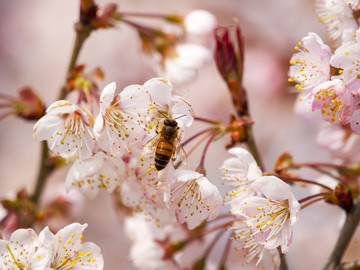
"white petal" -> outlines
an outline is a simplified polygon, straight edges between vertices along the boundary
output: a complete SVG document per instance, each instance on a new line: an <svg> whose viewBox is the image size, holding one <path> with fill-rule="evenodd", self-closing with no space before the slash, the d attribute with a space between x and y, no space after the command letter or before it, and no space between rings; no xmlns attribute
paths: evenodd
<svg viewBox="0 0 360 270"><path fill-rule="evenodd" d="M276 177L272 176L264 176L260 178L259 178L251 184L252 188L257 191L257 192L262 193L268 198L275 200L282 201L289 199L291 195L290 186L283 181Z"/></svg>
<svg viewBox="0 0 360 270"><path fill-rule="evenodd" d="M114 99L116 94L116 84L114 81L106 86L105 87L102 92L100 99L100 113L105 114L107 108L110 106Z"/></svg>
<svg viewBox="0 0 360 270"><path fill-rule="evenodd" d="M165 106L168 102L172 95L172 91L173 87L172 86L166 79L160 78L153 78L144 83L144 85L145 89L149 92L153 100L157 103L163 106Z"/></svg>
<svg viewBox="0 0 360 270"><path fill-rule="evenodd" d="M189 102L186 100L182 98L177 96L173 96L169 101L169 107L170 113L172 118L176 119L178 123L180 122L183 124L180 126L190 127L194 119L194 113Z"/></svg>

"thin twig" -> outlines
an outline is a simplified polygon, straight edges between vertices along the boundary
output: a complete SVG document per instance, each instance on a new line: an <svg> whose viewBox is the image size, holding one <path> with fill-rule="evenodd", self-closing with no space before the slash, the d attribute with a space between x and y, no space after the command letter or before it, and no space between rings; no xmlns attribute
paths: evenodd
<svg viewBox="0 0 360 270"><path fill-rule="evenodd" d="M284 253L282 253L281 248L280 246L277 248L279 253L280 259L280 268L278 269L283 270L288 270L288 268L286 258Z"/></svg>
<svg viewBox="0 0 360 270"><path fill-rule="evenodd" d="M253 134L252 127L250 124L248 127L247 125L247 132L248 138L246 142L250 152L256 161L258 165L261 169L263 171L265 171L265 167L262 160L260 153L258 150Z"/></svg>
<svg viewBox="0 0 360 270"><path fill-rule="evenodd" d="M307 207L317 202L324 200L325 199L321 197L316 199L315 199L306 203L301 205L301 210L302 210Z"/></svg>
<svg viewBox="0 0 360 270"><path fill-rule="evenodd" d="M186 140L182 143L180 144L183 146L184 146L194 139L203 134L207 132L209 132L213 130L213 128L207 128L209 129L205 129L195 134Z"/></svg>
<svg viewBox="0 0 360 270"><path fill-rule="evenodd" d="M300 182L310 184L317 185L323 187L323 188L332 192L333 190L329 187L320 183L310 180L307 179L297 178L290 177L277 174L272 174L275 176L281 179L286 182Z"/></svg>
<svg viewBox="0 0 360 270"><path fill-rule="evenodd" d="M219 122L209 119L201 117L197 117L197 115L194 119L194 120L207 123L215 125L218 125L219 123Z"/></svg>
<svg viewBox="0 0 360 270"><path fill-rule="evenodd" d="M208 149L211 143L218 134L218 132L214 132L208 140L208 141L205 146L203 150L203 151L200 162L199 166L204 166L205 157Z"/></svg>
<svg viewBox="0 0 360 270"><path fill-rule="evenodd" d="M320 193L308 196L302 199L298 200L298 201L300 204L309 200L313 199L317 197L323 197L323 198L330 194L331 193L325 192L321 192L323 193Z"/></svg>
<svg viewBox="0 0 360 270"><path fill-rule="evenodd" d="M329 259L327 263L323 269L326 270L336 270L339 265L342 257L347 247L350 242L359 222L360 218L360 196L352 209L348 214L345 222L339 235L336 243L331 254Z"/></svg>

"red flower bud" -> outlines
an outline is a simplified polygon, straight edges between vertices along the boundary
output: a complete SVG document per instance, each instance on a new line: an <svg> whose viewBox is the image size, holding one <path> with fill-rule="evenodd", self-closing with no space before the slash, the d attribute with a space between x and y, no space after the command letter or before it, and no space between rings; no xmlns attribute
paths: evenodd
<svg viewBox="0 0 360 270"><path fill-rule="evenodd" d="M220 73L227 84L231 94L235 108L239 117L248 115L248 107L246 93L242 85L242 84L244 53L243 39L242 38L239 26L237 24L233 27L220 27L215 30L215 34L216 46L214 56L217 67Z"/></svg>
<svg viewBox="0 0 360 270"><path fill-rule="evenodd" d="M27 120L37 120L41 118L45 113L45 107L42 101L41 100L29 86L25 86L19 90L19 96L18 98L13 100L12 102L12 106L15 114L20 117Z"/></svg>

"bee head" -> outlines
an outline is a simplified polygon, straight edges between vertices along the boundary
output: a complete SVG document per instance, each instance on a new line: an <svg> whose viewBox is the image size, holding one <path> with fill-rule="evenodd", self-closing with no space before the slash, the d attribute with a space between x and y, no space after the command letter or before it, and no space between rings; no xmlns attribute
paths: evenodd
<svg viewBox="0 0 360 270"><path fill-rule="evenodd" d="M167 126L173 127L177 127L178 124L177 124L176 120L172 119L167 119L164 121L164 125Z"/></svg>

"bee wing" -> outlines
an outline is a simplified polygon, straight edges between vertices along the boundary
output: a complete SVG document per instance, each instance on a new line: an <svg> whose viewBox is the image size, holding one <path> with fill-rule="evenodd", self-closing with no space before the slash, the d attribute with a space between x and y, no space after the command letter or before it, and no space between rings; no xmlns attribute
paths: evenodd
<svg viewBox="0 0 360 270"><path fill-rule="evenodd" d="M159 139L160 134L157 134L148 141L144 144L143 149L146 150L144 151L148 153L150 152L154 152L157 145L158 137Z"/></svg>
<svg viewBox="0 0 360 270"><path fill-rule="evenodd" d="M180 164L186 165L187 161L187 156L186 152L182 146L180 142L179 138L176 137L174 143L175 150L173 155L172 158L173 161L177 160L177 161L182 163Z"/></svg>

